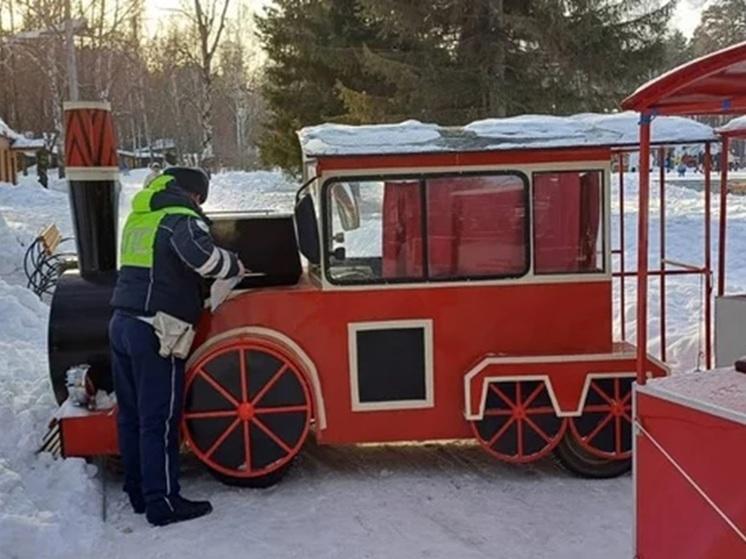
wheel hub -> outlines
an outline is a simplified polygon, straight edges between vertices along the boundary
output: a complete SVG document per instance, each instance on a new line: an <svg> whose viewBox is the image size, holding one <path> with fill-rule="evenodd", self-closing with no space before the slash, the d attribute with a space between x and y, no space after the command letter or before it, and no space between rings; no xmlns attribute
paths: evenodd
<svg viewBox="0 0 746 559"><path fill-rule="evenodd" d="M249 402L243 402L238 407L238 415L242 421L247 421L253 418L254 414L254 406Z"/></svg>

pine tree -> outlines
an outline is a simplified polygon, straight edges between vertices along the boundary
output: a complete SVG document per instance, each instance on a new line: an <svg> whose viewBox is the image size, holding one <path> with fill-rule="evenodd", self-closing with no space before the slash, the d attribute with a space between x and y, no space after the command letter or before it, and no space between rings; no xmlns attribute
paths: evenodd
<svg viewBox="0 0 746 559"><path fill-rule="evenodd" d="M695 54L700 56L742 41L746 41L746 0L718 0L704 11L699 25L695 30L692 40L692 47Z"/></svg>
<svg viewBox="0 0 746 559"><path fill-rule="evenodd" d="M302 126L328 120L347 122L389 122L412 118L444 124L462 124L476 119L532 112L561 113L615 109L620 99L671 61L668 27L673 1L656 2L651 9L649 0L403 0L282 0L259 21L260 35L269 58L265 92L272 114L261 145L264 162L298 168L299 153L293 131Z"/></svg>
<svg viewBox="0 0 746 559"><path fill-rule="evenodd" d="M327 121L349 122L354 119L346 113L340 90L340 83L344 83L358 91L375 91L378 82L364 73L358 62L358 53L364 44L375 44L377 31L363 20L355 2L346 0L278 0L257 18L258 33L268 58L262 90L271 111L260 144L261 156L264 163L297 171L300 167L300 155L295 132L301 127Z"/></svg>

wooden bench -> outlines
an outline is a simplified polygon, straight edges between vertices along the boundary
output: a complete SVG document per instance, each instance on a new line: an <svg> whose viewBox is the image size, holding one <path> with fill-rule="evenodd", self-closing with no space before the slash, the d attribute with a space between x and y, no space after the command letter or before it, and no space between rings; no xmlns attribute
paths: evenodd
<svg viewBox="0 0 746 559"><path fill-rule="evenodd" d="M54 224L50 224L43 229L39 235L44 253L50 256L56 251L63 239L58 227Z"/></svg>

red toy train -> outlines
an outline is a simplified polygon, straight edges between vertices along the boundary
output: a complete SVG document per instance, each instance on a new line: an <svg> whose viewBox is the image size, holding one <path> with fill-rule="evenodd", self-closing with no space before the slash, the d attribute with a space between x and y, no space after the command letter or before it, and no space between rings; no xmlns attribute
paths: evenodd
<svg viewBox="0 0 746 559"><path fill-rule="evenodd" d="M554 452L565 467L583 476L609 477L629 470L632 442L631 391L636 369L634 346L612 340L612 309L610 168L613 149L636 146L637 116L629 114L532 117L484 121L457 129L417 123L362 127L321 126L300 131L306 183L298 192L294 214L215 214L214 234L220 242L238 251L249 267L268 275L245 281L215 313L205 312L187 369L183 432L186 445L216 475L227 482L263 486L279 480L311 432L320 444L475 439L497 458L523 464ZM64 371L73 364L89 363L97 386L110 388L105 330L113 270L81 266L83 275L67 274L57 287L50 324L50 364L58 400L65 400ZM90 455L115 451L113 415L101 412L63 420L63 452L67 455ZM660 125L654 142L678 142L683 129L691 141L709 139L710 129L677 117ZM113 228L116 220L76 230L83 260L87 249L110 250L91 242L98 228ZM665 365L648 357L647 375L665 375ZM90 211L73 199L78 224ZM307 262L303 271L299 251Z"/></svg>

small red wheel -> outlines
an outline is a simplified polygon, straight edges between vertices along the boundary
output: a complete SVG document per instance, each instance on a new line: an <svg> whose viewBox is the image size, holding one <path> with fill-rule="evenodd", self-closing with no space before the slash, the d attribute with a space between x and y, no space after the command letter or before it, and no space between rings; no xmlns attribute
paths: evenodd
<svg viewBox="0 0 746 559"><path fill-rule="evenodd" d="M566 422L563 418L557 417L546 384L542 381L528 381L492 382L488 388L484 416L481 420L471 422L472 429L476 437L487 451L501 460L514 463L524 463L536 460L548 454L560 441L565 431Z"/></svg>
<svg viewBox="0 0 746 559"><path fill-rule="evenodd" d="M302 446L308 434L311 416L311 399L307 381L289 352L273 342L259 338L237 338L220 343L200 357L190 368L187 374L183 423L186 441L196 456L221 480L230 483L253 486L265 486L277 482Z"/></svg>
<svg viewBox="0 0 746 559"><path fill-rule="evenodd" d="M601 458L625 460L632 456L632 384L635 377L610 377L591 380L581 416L570 419L570 431L580 445L593 455Z"/></svg>

